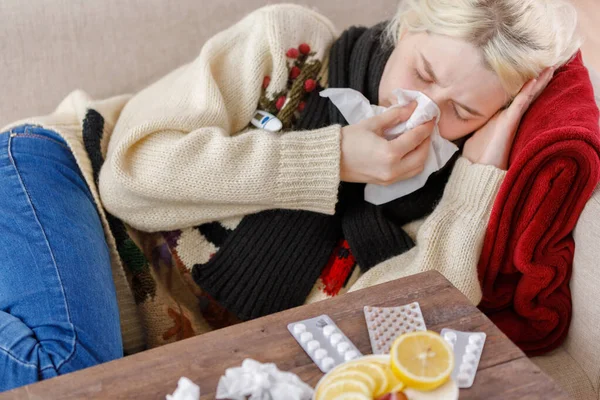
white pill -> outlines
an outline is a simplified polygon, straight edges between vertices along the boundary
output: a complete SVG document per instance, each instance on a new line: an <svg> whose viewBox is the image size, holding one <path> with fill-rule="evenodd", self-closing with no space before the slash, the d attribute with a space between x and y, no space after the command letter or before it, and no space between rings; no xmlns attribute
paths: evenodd
<svg viewBox="0 0 600 400"><path fill-rule="evenodd" d="M328 325L323 328L323 333L325 337L327 337L331 336L332 333L336 330L335 326L331 325Z"/></svg>
<svg viewBox="0 0 600 400"><path fill-rule="evenodd" d="M469 374L473 371L473 369L472 365L468 364L461 364L459 371L462 372Z"/></svg>
<svg viewBox="0 0 600 400"><path fill-rule="evenodd" d="M316 360L320 360L327 356L327 351L324 349L320 348L315 351L314 356Z"/></svg>
<svg viewBox="0 0 600 400"><path fill-rule="evenodd" d="M337 350L341 355L350 349L350 344L347 342L342 342L337 345Z"/></svg>
<svg viewBox="0 0 600 400"><path fill-rule="evenodd" d="M457 336L455 332L454 332L449 331L444 334L444 339L448 342L454 344L456 341L457 340Z"/></svg>
<svg viewBox="0 0 600 400"><path fill-rule="evenodd" d="M472 344L470 344L466 346L465 351L468 353L477 354L479 351L479 346Z"/></svg>
<svg viewBox="0 0 600 400"><path fill-rule="evenodd" d="M333 367L335 363L334 359L330 357L327 357L323 359L321 365L323 369L323 370L328 371Z"/></svg>
<svg viewBox="0 0 600 400"><path fill-rule="evenodd" d="M303 343L305 343L313 339L313 337L312 333L308 332L303 332L300 336L300 341Z"/></svg>
<svg viewBox="0 0 600 400"><path fill-rule="evenodd" d="M336 346L343 338L343 337L340 333L336 333L331 336L330 341L333 346Z"/></svg>
<svg viewBox="0 0 600 400"><path fill-rule="evenodd" d="M293 328L293 332L297 335L302 333L306 331L306 327L304 324L298 323L300 324L295 324Z"/></svg>
<svg viewBox="0 0 600 400"><path fill-rule="evenodd" d="M359 356L358 352L354 350L349 350L351 351L346 352L344 356L345 361L349 361L354 359L358 357Z"/></svg>
<svg viewBox="0 0 600 400"><path fill-rule="evenodd" d="M471 354L472 353L468 353L463 356L463 362L472 364L473 363L474 363L476 359L475 355Z"/></svg>
<svg viewBox="0 0 600 400"><path fill-rule="evenodd" d="M459 373L457 377L457 381L458 385L464 386L469 384L470 377L468 374L464 373Z"/></svg>
<svg viewBox="0 0 600 400"><path fill-rule="evenodd" d="M474 334L476 335L471 335L469 338L469 344L477 345L481 345L483 341L483 336L478 334Z"/></svg>
<svg viewBox="0 0 600 400"><path fill-rule="evenodd" d="M307 343L307 348L309 352L311 352L319 348L320 348L320 343L316 340L312 340Z"/></svg>

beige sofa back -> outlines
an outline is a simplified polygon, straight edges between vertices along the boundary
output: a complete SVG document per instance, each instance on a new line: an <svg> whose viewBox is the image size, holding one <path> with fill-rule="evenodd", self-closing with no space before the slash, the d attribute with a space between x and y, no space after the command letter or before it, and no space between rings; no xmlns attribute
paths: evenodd
<svg viewBox="0 0 600 400"><path fill-rule="evenodd" d="M269 0L13 0L1 0L0 8L0 127L17 119L50 112L72 89L79 88L99 98L136 91L178 66L190 61L195 57L206 40L260 6L283 2ZM355 24L369 25L393 16L398 0L377 0L370 2L359 0L304 0L300 1L287 1L311 6L331 18L339 29Z"/></svg>
<svg viewBox="0 0 600 400"><path fill-rule="evenodd" d="M576 248L571 287L573 307L573 313L570 330L565 343L565 349L579 364L588 377L595 391L600 393L600 307L599 302L600 294L600 188L598 188L592 198L587 204L581 216L574 234Z"/></svg>

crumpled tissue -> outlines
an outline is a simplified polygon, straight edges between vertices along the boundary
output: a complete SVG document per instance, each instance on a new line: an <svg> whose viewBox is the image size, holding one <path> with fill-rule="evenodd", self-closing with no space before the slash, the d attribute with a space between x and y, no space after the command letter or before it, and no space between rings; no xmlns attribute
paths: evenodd
<svg viewBox="0 0 600 400"><path fill-rule="evenodd" d="M384 135L386 139L392 140L403 133L412 129L435 118L436 122L434 130L431 136L431 142L428 156L422 173L412 178L386 186L371 184L366 185L365 192L365 200L373 204L378 205L386 203L409 194L423 187L430 175L443 167L458 149L455 144L441 137L438 127L440 112L439 108L431 99L421 92L401 89L397 89L392 92L398 98L398 104L392 107L402 107L415 100L418 105L414 112L408 120L386 131ZM330 88L319 93L323 97L328 97L333 104L337 107L349 124L354 124L385 112L388 108L376 105L372 105L364 95L356 90L344 88Z"/></svg>
<svg viewBox="0 0 600 400"><path fill-rule="evenodd" d="M295 374L281 371L273 363L263 364L251 359L245 359L240 367L227 369L224 376L222 376L218 384L216 395L216 399L247 400L268 400L275 399L298 400L310 400L313 395L314 389L305 383Z"/></svg>
<svg viewBox="0 0 600 400"><path fill-rule="evenodd" d="M185 377L181 377L178 382L178 385L175 391L172 395L167 395L165 400L199 400L200 396L200 387L192 382L191 380Z"/></svg>

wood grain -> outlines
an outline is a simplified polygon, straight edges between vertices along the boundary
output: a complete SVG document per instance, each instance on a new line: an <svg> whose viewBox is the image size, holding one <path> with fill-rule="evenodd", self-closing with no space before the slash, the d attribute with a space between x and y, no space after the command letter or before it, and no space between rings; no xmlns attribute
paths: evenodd
<svg viewBox="0 0 600 400"><path fill-rule="evenodd" d="M485 331L488 336L480 364L480 371L473 387L461 392L461 398L514 398L513 394L530 398L561 399L567 397L549 377L544 374L456 289L438 272L427 272L349 294L327 301L301 307L186 340L82 371L35 384L0 395L0 400L15 399L93 399L97 398L126 399L164 399L164 395L173 391L180 376L186 376L200 385L204 399L213 399L218 381L227 368L239 366L245 358L252 358L262 362L274 362L280 369L296 373L305 381L314 386L323 375L286 330L289 323L327 313L365 355L371 352L362 306L398 306L415 301L419 302L428 328L439 332L444 327L467 331Z"/></svg>
<svg viewBox="0 0 600 400"><path fill-rule="evenodd" d="M469 389L461 389L460 394L460 399L475 399L498 400L514 399L525 400L549 400L570 399L570 397L549 377L526 358L522 358L515 360L489 368L479 370L476 379L476 385Z"/></svg>

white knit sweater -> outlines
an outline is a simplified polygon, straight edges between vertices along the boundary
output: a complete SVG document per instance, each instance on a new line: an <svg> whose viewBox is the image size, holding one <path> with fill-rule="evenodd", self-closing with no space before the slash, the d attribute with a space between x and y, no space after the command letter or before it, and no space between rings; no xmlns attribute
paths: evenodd
<svg viewBox="0 0 600 400"><path fill-rule="evenodd" d="M246 128L257 109L264 76L272 77L267 94L273 95L286 87L288 74L286 50L307 42L321 61L335 38L335 31L331 23L320 14L296 5L280 5L259 9L229 29L216 35L205 44L198 58L191 63L175 71L135 96L123 110L110 143L108 157L100 178L100 193L106 208L132 226L145 231L178 229L275 208L299 209L332 214L337 200L340 154L340 127L336 125L316 131L280 134L259 130L239 134Z"/></svg>

